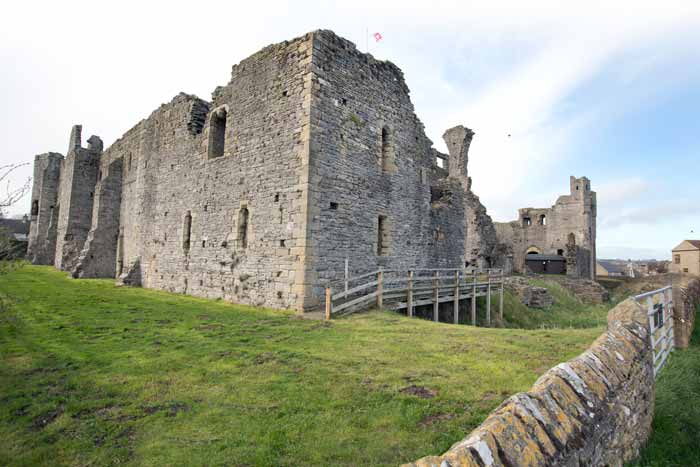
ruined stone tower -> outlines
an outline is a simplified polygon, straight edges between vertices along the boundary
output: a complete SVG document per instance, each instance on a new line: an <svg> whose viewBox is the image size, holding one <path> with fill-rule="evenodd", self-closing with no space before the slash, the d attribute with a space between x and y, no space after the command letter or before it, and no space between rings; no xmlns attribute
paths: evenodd
<svg viewBox="0 0 700 467"><path fill-rule="evenodd" d="M565 264L565 272L570 276L595 279L596 249L596 220L597 216L596 193L591 190L590 180L585 177L578 178L570 176L570 193L559 197L551 208L519 208L519 217L516 221L495 224L499 242L513 258L515 272L525 272L528 255L560 256L560 261Z"/></svg>
<svg viewBox="0 0 700 467"><path fill-rule="evenodd" d="M145 118L103 152L100 138L91 137L85 149L80 144L80 126L74 127L67 156L37 156L37 170L46 176L36 176L34 189L41 208L33 219L31 246L37 262L50 262L78 277L116 277L123 283L249 304L301 310L317 308L326 285L342 276L345 262L349 259L351 272L366 272L380 267L397 269L496 265L494 226L472 190L467 168L469 146L475 133L461 125L445 132L449 156L435 150L414 110L402 72L392 62L378 61L330 31L321 30L265 48L233 67L229 83L214 90L211 103L183 92ZM58 221L52 238L49 209L53 204Z"/></svg>

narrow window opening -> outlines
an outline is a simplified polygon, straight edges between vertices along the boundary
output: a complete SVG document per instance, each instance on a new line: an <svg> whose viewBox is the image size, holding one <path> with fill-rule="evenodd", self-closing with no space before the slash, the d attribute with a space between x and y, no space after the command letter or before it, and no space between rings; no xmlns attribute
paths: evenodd
<svg viewBox="0 0 700 467"><path fill-rule="evenodd" d="M130 171L131 171L132 167L132 156L133 155L129 154L127 160L127 170Z"/></svg>
<svg viewBox="0 0 700 467"><path fill-rule="evenodd" d="M247 239L249 219L249 212L247 207L242 207L239 213L238 224L238 238L240 247L244 249L247 248Z"/></svg>
<svg viewBox="0 0 700 467"><path fill-rule="evenodd" d="M336 211L334 210L338 210L338 203L336 202L330 202L330 209Z"/></svg>
<svg viewBox="0 0 700 467"><path fill-rule="evenodd" d="M388 253L389 242L388 241L388 234L387 221L386 216L379 216L378 219L377 242L377 256L386 256Z"/></svg>
<svg viewBox="0 0 700 467"><path fill-rule="evenodd" d="M280 241L280 247L284 247L286 246L285 241L286 240L282 239Z"/></svg>
<svg viewBox="0 0 700 467"><path fill-rule="evenodd" d="M381 135L381 167L383 172L388 172L390 168L392 154L391 137L390 131L387 127L383 127Z"/></svg>
<svg viewBox="0 0 700 467"><path fill-rule="evenodd" d="M279 193L276 193L274 197L274 201L277 202L279 201Z"/></svg>
<svg viewBox="0 0 700 467"><path fill-rule="evenodd" d="M100 169L98 172L98 181L101 181L103 177L102 171Z"/></svg>
<svg viewBox="0 0 700 467"><path fill-rule="evenodd" d="M288 95L288 91L284 90L286 91L283 91L282 95L284 96L282 97L287 97Z"/></svg>
<svg viewBox="0 0 700 467"><path fill-rule="evenodd" d="M32 204L31 213L32 216L37 216L39 212L39 205L38 200L33 200Z"/></svg>
<svg viewBox="0 0 700 467"><path fill-rule="evenodd" d="M342 98L341 101L341 102L343 106L347 105L347 100L346 98Z"/></svg>
<svg viewBox="0 0 700 467"><path fill-rule="evenodd" d="M562 256L563 256L564 252L564 250L562 249L558 249L557 251L557 255Z"/></svg>
<svg viewBox="0 0 700 467"><path fill-rule="evenodd" d="M577 184L576 186L576 190L578 191L579 190L579 186Z"/></svg>
<svg viewBox="0 0 700 467"><path fill-rule="evenodd" d="M202 240L202 241L201 245L203 249L204 248L206 247L206 240Z"/></svg>
<svg viewBox="0 0 700 467"><path fill-rule="evenodd" d="M208 210L208 205L204 205L204 209L203 207L204 212L207 212Z"/></svg>
<svg viewBox="0 0 700 467"><path fill-rule="evenodd" d="M209 144L208 148L209 158L215 158L224 156L226 126L227 114L226 110L222 108L213 112L211 116L209 132Z"/></svg>
<svg viewBox="0 0 700 467"><path fill-rule="evenodd" d="M570 233L568 236L568 241L566 242L570 245L574 245L576 244L576 240L575 235L574 233Z"/></svg>
<svg viewBox="0 0 700 467"><path fill-rule="evenodd" d="M539 224L544 226L548 225L546 223L546 216L543 214L544 215L540 215L539 220Z"/></svg>
<svg viewBox="0 0 700 467"><path fill-rule="evenodd" d="M523 225L524 227L528 227L532 225L532 221L530 217L523 217Z"/></svg>
<svg viewBox="0 0 700 467"><path fill-rule="evenodd" d="M192 217L190 211L187 211L183 223L183 240L182 247L185 252L188 252L190 248L191 232Z"/></svg>

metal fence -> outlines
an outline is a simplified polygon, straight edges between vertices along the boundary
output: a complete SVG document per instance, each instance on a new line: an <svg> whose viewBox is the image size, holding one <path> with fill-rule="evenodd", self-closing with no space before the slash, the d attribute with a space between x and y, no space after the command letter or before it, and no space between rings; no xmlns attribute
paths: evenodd
<svg viewBox="0 0 700 467"><path fill-rule="evenodd" d="M635 296L634 300L646 307L648 316L650 333L653 351L654 374L656 377L667 361L668 357L674 348L674 319L672 286L669 285L663 288Z"/></svg>
<svg viewBox="0 0 700 467"><path fill-rule="evenodd" d="M348 276L326 288L325 316L328 320L334 315L375 307L382 309L405 310L408 316L414 316L415 306L433 305L433 321L439 321L439 303L453 303L453 320L456 325L459 321L460 300L470 299L470 319L472 324L476 326L476 297L486 297L486 324L490 326L492 319L492 294L498 293L498 313L501 320L503 315L503 290L504 278L503 271L499 269L490 269L482 271L467 271L463 269L438 269L388 270L381 269L352 277Z"/></svg>

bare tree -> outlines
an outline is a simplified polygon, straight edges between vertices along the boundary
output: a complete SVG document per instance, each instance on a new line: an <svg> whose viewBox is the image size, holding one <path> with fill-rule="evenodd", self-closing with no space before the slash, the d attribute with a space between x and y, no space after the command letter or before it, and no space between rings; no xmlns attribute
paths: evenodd
<svg viewBox="0 0 700 467"><path fill-rule="evenodd" d="M4 190L1 190L0 195L0 217L2 217L6 214L6 210L18 202L30 190L32 177L28 177L24 183L19 186L13 185L12 181L10 176L19 169L29 165L29 161L24 163L10 164L0 166L0 187L4 186Z"/></svg>
<svg viewBox="0 0 700 467"><path fill-rule="evenodd" d="M6 216L8 208L19 202L30 189L31 185L31 177L28 177L24 183L19 186L13 183L11 175L21 168L30 164L29 163L10 164L0 166L0 219ZM26 245L16 240L13 232L4 227L0 227L0 274L21 264L14 260L22 258L26 249Z"/></svg>

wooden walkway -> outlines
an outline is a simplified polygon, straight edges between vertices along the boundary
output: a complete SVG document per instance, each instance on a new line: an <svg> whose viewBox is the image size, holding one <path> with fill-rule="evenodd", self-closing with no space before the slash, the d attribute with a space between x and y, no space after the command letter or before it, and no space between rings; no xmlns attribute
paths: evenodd
<svg viewBox="0 0 700 467"><path fill-rule="evenodd" d="M492 296L495 292L498 296L498 314L501 321L503 316L503 271L499 269L491 269L483 271L468 271L461 269L419 269L407 271L381 269L352 277L346 275L345 279L326 288L325 313L326 320L335 316L373 307L381 309L405 310L408 316L415 316L415 306L433 305L433 321L439 321L439 303L453 303L453 322L458 325L460 312L469 312L471 323L476 326L476 297L486 297L486 324L490 327L492 320ZM469 299L469 310L460 310L460 300Z"/></svg>

